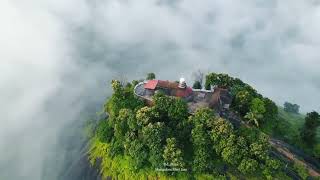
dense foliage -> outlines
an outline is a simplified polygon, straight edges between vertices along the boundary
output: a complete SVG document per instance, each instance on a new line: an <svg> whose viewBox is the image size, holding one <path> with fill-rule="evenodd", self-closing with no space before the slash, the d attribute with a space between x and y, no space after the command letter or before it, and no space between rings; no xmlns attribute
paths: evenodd
<svg viewBox="0 0 320 180"><path fill-rule="evenodd" d="M119 81L115 80L113 80L111 84L114 93L113 94L104 106L105 112L108 112L111 117L116 117L121 109L127 108L128 109L132 109L139 108L143 106L143 102L134 96L133 91L133 85L129 84L127 86L123 87L123 86Z"/></svg>
<svg viewBox="0 0 320 180"><path fill-rule="evenodd" d="M299 105L286 102L284 104L284 109L280 108L271 100L258 93L254 88L237 78L230 77L229 75L225 74L210 73L206 77L205 88L210 89L213 87L217 87L228 88L231 92L234 98L231 106L234 111L238 112L240 116L250 124L260 128L259 129L271 136L279 138L303 150L310 155L317 157L319 157L320 131L317 118L318 117L316 112L312 112L308 114L303 124L304 115L299 114Z"/></svg>
<svg viewBox="0 0 320 180"><path fill-rule="evenodd" d="M299 113L300 106L296 104L288 103L290 102L285 102L284 105L284 109L286 112L295 113Z"/></svg>
<svg viewBox="0 0 320 180"><path fill-rule="evenodd" d="M309 146L313 147L316 143L317 142L316 137L317 129L320 125L320 116L317 112L313 111L313 112L308 113L305 119L305 122L303 127L301 131L301 136L303 141Z"/></svg>
<svg viewBox="0 0 320 180"><path fill-rule="evenodd" d="M252 124L258 127L261 126L274 126L278 112L278 108L274 102L258 93L254 88L237 78L230 77L229 75L225 74L210 73L206 76L206 80L205 85L206 89L210 89L213 86L225 88L229 89L234 97L232 104L232 108L240 114L244 119L248 121L249 124Z"/></svg>
<svg viewBox="0 0 320 180"><path fill-rule="evenodd" d="M152 80L156 78L156 75L153 73L148 73L146 79L148 80Z"/></svg>
<svg viewBox="0 0 320 180"><path fill-rule="evenodd" d="M202 89L202 85L200 81L195 81L193 85L193 89Z"/></svg>
<svg viewBox="0 0 320 180"><path fill-rule="evenodd" d="M268 136L253 128L245 128L235 129L229 121L218 116L210 109L198 109L194 115L189 115L186 102L179 98L169 97L159 93L153 96L154 105L151 107L145 106L143 102L135 97L133 93L133 85L129 84L124 86L118 81L111 81L114 93L105 105L105 110L109 115L108 120L100 120L89 151L89 157L92 164L99 163L103 177L111 176L121 179L144 179L157 177L168 179L172 178L191 179L225 179L229 177L239 177L244 176L271 179L285 176L281 171L281 163L269 156L270 147L268 141ZM265 117L274 117L265 113L276 113L277 109L272 101L259 95L250 87L243 84L246 88L238 87L235 91L238 99L233 107L244 111L246 116L252 113L254 117L247 117L248 121L259 126ZM226 86L233 82L227 76L223 76ZM241 84L239 79L235 81Z"/></svg>
<svg viewBox="0 0 320 180"><path fill-rule="evenodd" d="M310 175L304 166L295 162L285 166L282 158L274 159L273 149L269 143L269 136L281 139L303 150L316 158L320 159L319 127L320 123L320 115L316 112L309 113L305 116L298 113L299 107L287 103L284 108L280 108L271 100L258 93L254 88L238 79L225 74L210 73L206 77L205 88L210 89L214 87L227 88L231 92L233 99L230 111L242 121L239 126L231 124L231 120L228 116L222 115L208 108L200 108L192 115L188 113L187 104L183 99L167 96L158 91L153 97L153 106L148 106L134 95L133 88L140 82L125 83L114 80L112 84L113 94L104 105L104 113L108 113L108 119L100 120L92 136L89 157L91 164L99 165L103 177L111 176L117 179L289 179L285 173L288 168L304 179ZM201 89L203 73L198 73L193 89ZM155 79L155 73L148 73L146 80Z"/></svg>

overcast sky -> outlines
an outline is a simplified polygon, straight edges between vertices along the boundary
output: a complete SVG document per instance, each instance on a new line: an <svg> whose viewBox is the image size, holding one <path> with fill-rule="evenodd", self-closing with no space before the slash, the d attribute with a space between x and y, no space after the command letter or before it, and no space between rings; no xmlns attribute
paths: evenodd
<svg viewBox="0 0 320 180"><path fill-rule="evenodd" d="M110 91L108 84L113 77L125 77L129 80L144 77L147 72L155 72L160 79L176 79L183 76L191 82L191 73L199 69L207 73L211 71L229 73L244 80L281 105L286 100L301 105L302 111L320 110L320 72L320 6L317 0L304 1L298 0L283 1L277 0L246 0L242 1L218 0L191 1L185 0L138 0L109 0L105 1L95 0L31 0L27 1L9 0L0 0L0 7L0 95L0 178L11 179L19 178L36 180L41 179L43 163L48 152L57 146L56 139L65 124L80 119L79 114L90 104L102 104Z"/></svg>

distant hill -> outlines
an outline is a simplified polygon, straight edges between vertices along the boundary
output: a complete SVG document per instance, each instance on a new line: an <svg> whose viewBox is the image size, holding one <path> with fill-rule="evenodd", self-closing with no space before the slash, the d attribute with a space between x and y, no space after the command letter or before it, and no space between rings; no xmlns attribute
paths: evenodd
<svg viewBox="0 0 320 180"><path fill-rule="evenodd" d="M288 132L285 136L284 138L289 138L287 139L294 141L293 139L290 139L291 138L299 135L299 129L303 127L305 115L294 113L286 112L283 107L279 107L278 110L279 114L279 118L284 121L284 123L288 124L286 128L288 129L287 132Z"/></svg>
<svg viewBox="0 0 320 180"><path fill-rule="evenodd" d="M287 134L285 136L284 134L284 139L288 140L291 144L293 144L302 148L304 148L300 141L294 138L298 136L299 136L300 130L303 127L305 120L306 115L299 113L293 113L284 111L284 108L280 106L278 107L279 117L279 118L284 121L284 124L288 124L286 126L287 131L286 129ZM317 138L320 139L320 128L318 128L317 133ZM307 151L309 150L306 150L310 155L312 153Z"/></svg>
<svg viewBox="0 0 320 180"><path fill-rule="evenodd" d="M304 122L305 115L298 113L299 114L295 113L292 113L284 111L284 108L279 106L279 116L284 119L288 121L292 125L298 127L302 127L302 126Z"/></svg>

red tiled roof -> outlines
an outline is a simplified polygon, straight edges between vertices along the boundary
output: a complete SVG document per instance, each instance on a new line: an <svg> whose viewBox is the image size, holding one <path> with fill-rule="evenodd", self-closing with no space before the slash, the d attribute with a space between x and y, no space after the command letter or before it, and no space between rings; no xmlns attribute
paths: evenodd
<svg viewBox="0 0 320 180"><path fill-rule="evenodd" d="M174 89L178 88L178 86L179 84L175 82L172 82L160 80L149 80L148 82L144 84L144 88L146 89L150 89L152 90L156 89L156 87L168 88L169 89Z"/></svg>
<svg viewBox="0 0 320 180"><path fill-rule="evenodd" d="M144 84L144 88L147 89L154 90L158 87L166 88L169 89L173 90L173 92L174 96L181 97L186 97L190 95L193 91L192 88L188 87L184 89L180 89L178 86L179 86L179 83L167 81L159 80L149 80L148 82Z"/></svg>
<svg viewBox="0 0 320 180"><path fill-rule="evenodd" d="M158 82L158 86L163 88L174 89L178 88L178 86L179 84L175 82L166 81L160 80Z"/></svg>
<svg viewBox="0 0 320 180"><path fill-rule="evenodd" d="M175 96L180 97L186 97L190 95L193 91L192 88L188 87L184 89L177 89L175 95Z"/></svg>
<svg viewBox="0 0 320 180"><path fill-rule="evenodd" d="M154 90L156 88L159 81L160 80L149 80L148 82L144 84L144 88L146 89L150 89Z"/></svg>

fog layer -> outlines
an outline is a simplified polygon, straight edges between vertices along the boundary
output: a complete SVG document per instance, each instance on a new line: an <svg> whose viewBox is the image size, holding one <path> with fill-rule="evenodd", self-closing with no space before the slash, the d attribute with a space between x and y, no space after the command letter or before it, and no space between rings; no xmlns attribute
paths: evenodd
<svg viewBox="0 0 320 180"><path fill-rule="evenodd" d="M143 77L147 72L155 72L160 79L177 79L182 75L192 83L191 73L199 69L205 72L211 71L229 73L240 78L256 87L261 93L271 98L280 105L286 100L301 105L303 111L319 110L320 91L320 34L320 10L319 1L302 1L298 0L282 1L272 0L268 1L258 0L235 1L227 0L206 0L199 2L184 0L169 1L165 0L141 0L137 1L123 0L92 1L82 0L32 0L28 1L2 0L0 4L0 73L0 179L43 179L44 164L53 164L57 167L57 162L47 162L52 153L61 151L58 138L67 124L82 121L89 114L99 110L105 99L110 93L109 81L117 77L131 79Z"/></svg>

